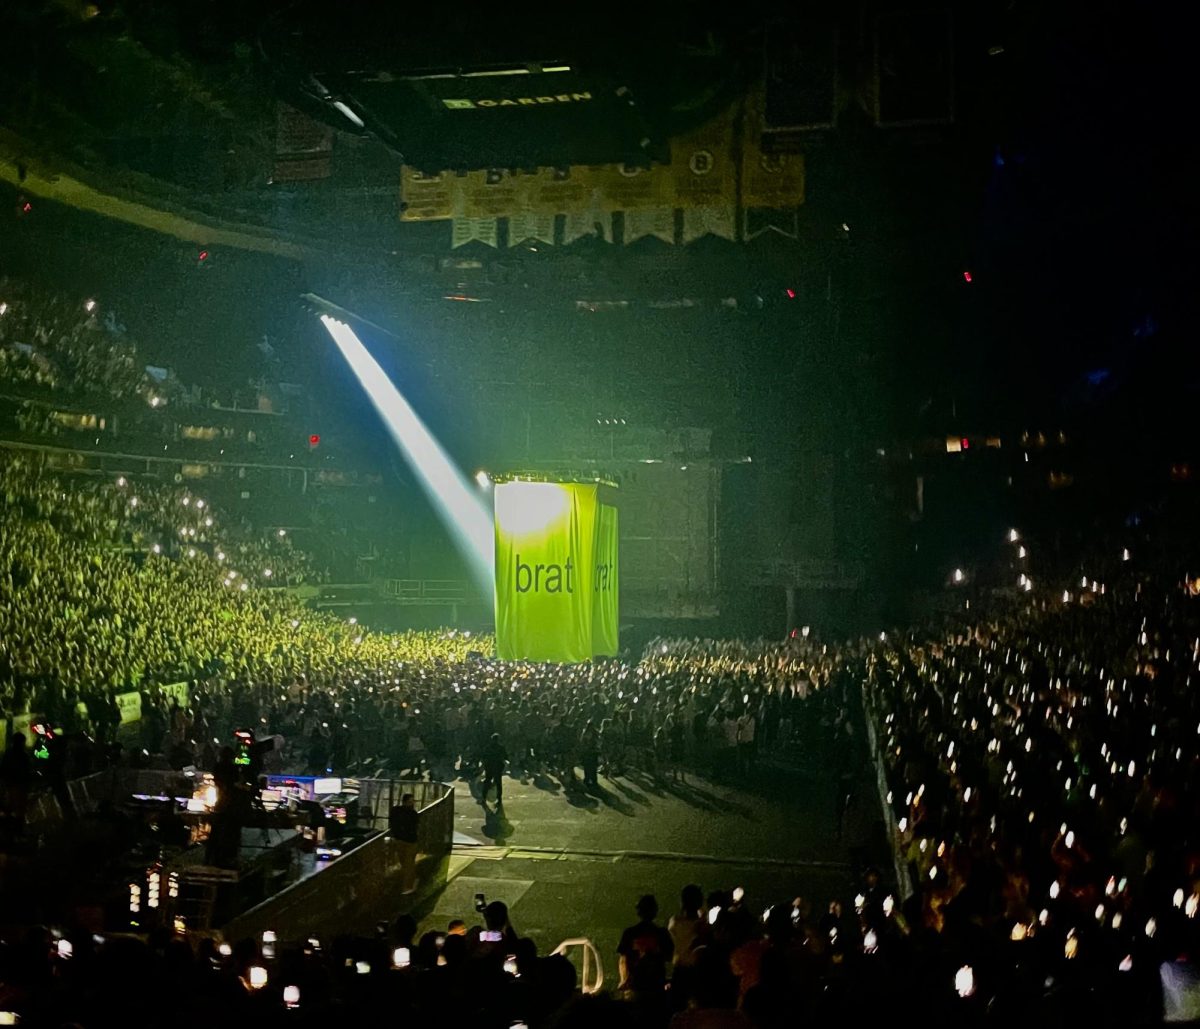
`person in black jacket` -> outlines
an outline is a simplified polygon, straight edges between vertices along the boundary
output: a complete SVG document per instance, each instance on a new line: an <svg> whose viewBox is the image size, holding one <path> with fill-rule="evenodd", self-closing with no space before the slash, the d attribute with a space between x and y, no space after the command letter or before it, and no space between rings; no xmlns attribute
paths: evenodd
<svg viewBox="0 0 1200 1029"><path fill-rule="evenodd" d="M419 813L415 807L415 799L413 793L404 793L401 799L401 803L393 807L389 813L389 833L400 853L402 888L404 894L412 894L416 887L415 869L418 846L418 833Z"/></svg>
<svg viewBox="0 0 1200 1029"><path fill-rule="evenodd" d="M579 754L584 774L584 786L598 787L598 772L600 757L600 740L599 735L590 718L586 724L580 736L579 747Z"/></svg>
<svg viewBox="0 0 1200 1029"><path fill-rule="evenodd" d="M503 806L502 791L502 782L507 760L507 753L502 743L498 733L493 733L482 751L482 763L485 775L483 787L482 800L485 804L493 783L496 789L498 808Z"/></svg>
<svg viewBox="0 0 1200 1029"><path fill-rule="evenodd" d="M18 829L24 826L28 798L34 774L24 733L16 732L11 737L0 761L0 804Z"/></svg>

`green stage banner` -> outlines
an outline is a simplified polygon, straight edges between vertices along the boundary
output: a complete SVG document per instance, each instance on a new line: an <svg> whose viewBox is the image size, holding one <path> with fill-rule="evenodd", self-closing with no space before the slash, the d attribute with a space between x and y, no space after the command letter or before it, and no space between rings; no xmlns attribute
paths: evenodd
<svg viewBox="0 0 1200 1029"><path fill-rule="evenodd" d="M618 566L619 544L617 507L601 502L597 508L593 581L593 629L592 650L593 656L615 656L619 651L618 582Z"/></svg>
<svg viewBox="0 0 1200 1029"><path fill-rule="evenodd" d="M513 481L495 486L495 583L497 655L502 659L576 662L592 658L594 545L597 509L597 486L584 484Z"/></svg>

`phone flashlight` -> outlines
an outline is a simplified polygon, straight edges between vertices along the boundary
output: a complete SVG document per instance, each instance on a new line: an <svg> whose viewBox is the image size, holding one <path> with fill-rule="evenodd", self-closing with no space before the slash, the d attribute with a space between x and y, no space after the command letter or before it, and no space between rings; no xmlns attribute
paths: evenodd
<svg viewBox="0 0 1200 1029"><path fill-rule="evenodd" d="M710 925L715 925L720 913L721 909L718 905L713 907L708 910L708 921Z"/></svg>
<svg viewBox="0 0 1200 1029"><path fill-rule="evenodd" d="M411 958L410 953L410 949L406 947L398 947L393 950L392 959L392 964L394 968L400 969L409 967Z"/></svg>

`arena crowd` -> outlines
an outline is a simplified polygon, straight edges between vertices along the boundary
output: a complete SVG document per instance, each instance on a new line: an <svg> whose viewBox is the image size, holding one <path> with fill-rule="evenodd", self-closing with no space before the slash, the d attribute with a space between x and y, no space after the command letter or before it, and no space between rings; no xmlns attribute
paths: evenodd
<svg viewBox="0 0 1200 1029"><path fill-rule="evenodd" d="M69 395L98 395L117 400L158 397L163 401L182 396L185 388L170 377L155 380L147 370L148 357L127 336L125 328L112 311L103 310L96 300L45 290L18 279L0 278L0 384L18 385Z"/></svg>
<svg viewBox="0 0 1200 1029"><path fill-rule="evenodd" d="M621 989L612 997L571 999L575 983L563 961L543 957L494 910L500 947L474 929L418 941L405 921L373 940L285 946L271 959L251 940L229 954L168 939L104 942L69 935L70 958L40 929L0 950L3 1003L29 1013L28 1024L60 1024L128 1002L148 1006L145 1024L186 1025L216 1004L263 1020L408 1013L417 1025L444 1021L448 996L469 1021L485 1024L767 1026L895 1017L899 1004L928 1024L1003 1024L1027 1016L1041 1023L1138 1024L1195 1016L1200 860L1196 847L1199 705L1191 681L1200 660L1200 613L1182 570L1127 553L1096 555L1067 581L1019 587L912 631L847 642L654 639L640 657L561 667L494 662L489 639L455 631L385 634L308 610L273 585L313 574L286 538L232 526L197 494L175 486L55 474L9 458L0 468L7 515L0 527L0 672L9 713L36 710L78 734L116 739L112 697L130 687L144 694L140 759L211 767L217 745L236 727L282 737L279 760L295 771L357 771L474 779L488 770L500 741L509 774L548 773L584 790L602 774L738 778L817 722L847 736L847 754L876 760L899 859L885 874L863 868L857 896L815 912L800 898L735 898L730 889L688 893L669 930L644 898L622 951ZM192 686L186 707L166 700L155 687L182 677ZM285 987L297 987L300 1007L289 1010Z"/></svg>

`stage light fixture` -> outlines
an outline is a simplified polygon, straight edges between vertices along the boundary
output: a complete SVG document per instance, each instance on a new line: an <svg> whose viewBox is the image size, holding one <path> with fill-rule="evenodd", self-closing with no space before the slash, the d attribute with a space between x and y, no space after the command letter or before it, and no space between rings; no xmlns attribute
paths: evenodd
<svg viewBox="0 0 1200 1029"><path fill-rule="evenodd" d="M383 419L390 434L402 451L469 564L472 575L485 594L493 588L494 532L492 519L478 490L474 490L349 325L327 314L321 314L320 319L366 391L373 405Z"/></svg>
<svg viewBox="0 0 1200 1029"><path fill-rule="evenodd" d="M339 100L334 100L332 105L337 110L358 129L365 129L365 124L361 118L345 103Z"/></svg>

